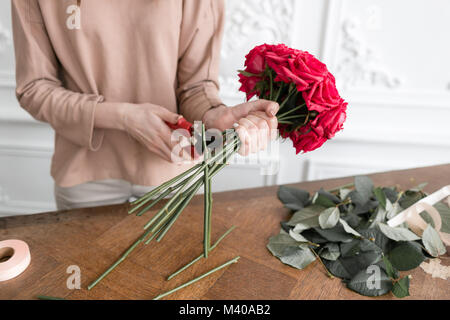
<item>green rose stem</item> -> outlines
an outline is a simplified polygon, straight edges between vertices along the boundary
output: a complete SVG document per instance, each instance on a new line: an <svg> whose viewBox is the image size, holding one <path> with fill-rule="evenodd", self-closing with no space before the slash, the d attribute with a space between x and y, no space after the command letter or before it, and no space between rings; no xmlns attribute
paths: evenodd
<svg viewBox="0 0 450 320"><path fill-rule="evenodd" d="M136 242L132 244L122 256L112 265L98 278L88 286L88 290L90 290L94 287L105 277L113 270L122 262L123 262L128 255L136 248L138 244L142 242L150 232L150 230L148 230L141 235Z"/></svg>
<svg viewBox="0 0 450 320"><path fill-rule="evenodd" d="M40 300L65 300L64 298L54 297L50 296L38 295L36 298Z"/></svg>
<svg viewBox="0 0 450 320"><path fill-rule="evenodd" d="M315 251L315 250L310 248L310 249L312 252L317 258L322 265L325 269L327 273L328 277L330 277L332 280L334 277L327 268L323 262L320 257Z"/></svg>
<svg viewBox="0 0 450 320"><path fill-rule="evenodd" d="M210 178L209 177L209 166L205 164L203 179L204 177L204 239L203 243L204 251L204 257L207 258L209 250L208 240L209 212L210 203L209 202L210 198L209 195L210 191L208 182ZM205 127L206 126L202 125L202 141L204 153L204 157L205 163L208 159L208 151L206 141Z"/></svg>
<svg viewBox="0 0 450 320"><path fill-rule="evenodd" d="M197 165L193 167L179 175L167 181L156 188L150 191L146 194L140 198L136 200L131 203L133 205L139 204L145 200L149 201L151 197L158 193L160 191L173 184L191 173L200 167L200 164L197 164ZM134 208L128 213L133 213L135 210L141 206L138 206Z"/></svg>
<svg viewBox="0 0 450 320"><path fill-rule="evenodd" d="M167 280L170 280L177 275L191 266L203 258L204 258L204 254L202 254L200 255L189 263L184 266L176 271L167 278ZM225 232L210 248L209 252L212 252L225 237L235 229L235 226L233 226Z"/></svg>
<svg viewBox="0 0 450 320"><path fill-rule="evenodd" d="M303 104L296 107L288 111L281 114L277 114L277 118L281 120L286 116L293 112L298 110L306 106L306 103L303 103Z"/></svg>
<svg viewBox="0 0 450 320"><path fill-rule="evenodd" d="M240 256L238 256L233 259L213 269L198 277L179 286L169 291L159 295L152 300L158 300L177 291L194 283L221 269L231 264L235 263L239 260Z"/></svg>

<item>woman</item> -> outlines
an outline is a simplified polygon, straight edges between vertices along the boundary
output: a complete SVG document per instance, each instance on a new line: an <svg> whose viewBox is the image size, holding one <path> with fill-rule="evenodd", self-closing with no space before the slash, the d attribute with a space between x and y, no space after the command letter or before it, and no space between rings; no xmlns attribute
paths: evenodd
<svg viewBox="0 0 450 320"><path fill-rule="evenodd" d="M171 131L165 122L175 124L181 115L190 121L202 120L207 128L227 129L238 123L237 130L245 145L239 152L244 155L265 147L269 138L268 129L276 129L277 104L264 100L246 103L230 108L223 105L218 94L219 53L224 20L223 1L213 0L57 0L12 0L12 15L16 62L17 97L20 105L38 120L48 122L55 131L55 151L52 159L51 174L55 181L55 197L58 209L63 209L121 203L133 196L140 196L155 186L185 170L189 166L172 163L170 154L174 144L171 140Z"/></svg>

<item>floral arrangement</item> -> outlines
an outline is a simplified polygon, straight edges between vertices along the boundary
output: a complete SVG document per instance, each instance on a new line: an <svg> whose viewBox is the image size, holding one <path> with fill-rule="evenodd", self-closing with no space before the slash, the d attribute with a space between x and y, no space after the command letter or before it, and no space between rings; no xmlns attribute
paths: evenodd
<svg viewBox="0 0 450 320"><path fill-rule="evenodd" d="M335 83L335 79L324 64L307 52L290 48L282 44L276 45L263 44L251 50L246 57L245 70L240 71L239 80L242 85L239 90L245 92L248 100L256 95L260 98L277 102L280 106L277 116L280 136L292 140L297 153L315 150L342 129L346 116L347 103L339 96ZM241 142L237 133L232 129L222 133L220 150L209 148L204 124L199 131L182 117L176 125L170 125L173 130L184 130L194 143L191 147L191 155L194 159L198 155L203 154L203 161L185 172L162 184L132 203L132 207L129 212L141 216L169 195L174 194L144 226L144 232L114 264L87 288L91 289L117 266L141 243L147 244L154 240L161 241L197 192L203 185L204 191L204 237L203 254L168 277L169 280L201 259L209 254L232 229L229 230L211 246L211 227L212 199L211 184L212 178L226 166L229 158L239 149ZM237 261L237 257L209 272L212 272ZM188 284L186 284L169 292L170 293ZM203 275L190 282L200 279ZM169 293L157 297L158 299Z"/></svg>

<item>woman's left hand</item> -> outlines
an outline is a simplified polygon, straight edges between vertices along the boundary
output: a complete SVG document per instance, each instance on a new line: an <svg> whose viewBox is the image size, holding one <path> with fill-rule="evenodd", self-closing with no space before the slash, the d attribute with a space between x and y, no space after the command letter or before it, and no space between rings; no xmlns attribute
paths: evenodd
<svg viewBox="0 0 450 320"><path fill-rule="evenodd" d="M276 130L278 125L276 114L279 110L279 106L276 102L260 99L251 102L247 102L233 107L222 106L211 109L205 113L203 118L206 128L216 128L222 131L231 128L237 123L236 132L238 133L242 143L241 147L238 153L245 156L251 153L255 153L266 148L270 140L276 138L277 134Z"/></svg>

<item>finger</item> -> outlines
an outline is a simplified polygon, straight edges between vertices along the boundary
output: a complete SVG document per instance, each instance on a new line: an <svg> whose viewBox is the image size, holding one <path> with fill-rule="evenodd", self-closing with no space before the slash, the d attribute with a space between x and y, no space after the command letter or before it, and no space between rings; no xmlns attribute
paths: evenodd
<svg viewBox="0 0 450 320"><path fill-rule="evenodd" d="M172 124L176 124L181 117L182 119L182 116L173 112L172 112L167 109L163 107L157 106L155 106L154 113L160 117L163 120Z"/></svg>
<svg viewBox="0 0 450 320"><path fill-rule="evenodd" d="M250 138L246 128L242 126L239 126L235 128L236 132L237 133L238 133L240 141L241 141L241 145L238 151L238 154L245 157L246 156L250 153L250 149L249 146L250 142Z"/></svg>
<svg viewBox="0 0 450 320"><path fill-rule="evenodd" d="M238 124L246 129L248 133L249 137L249 145L250 151L251 153L255 153L259 150L258 141L259 141L258 134L258 129L256 125L251 121L246 118L243 118L238 121Z"/></svg>
<svg viewBox="0 0 450 320"><path fill-rule="evenodd" d="M248 115L252 111L261 111L265 112L269 116L275 116L279 109L279 106L276 102L263 99L259 99L257 100L241 104L231 109L235 118L239 119Z"/></svg>
<svg viewBox="0 0 450 320"><path fill-rule="evenodd" d="M269 136L270 132L270 128L268 122L263 118L259 117L255 115L249 115L245 118L247 119L254 123L257 127L258 148L259 150L263 150L267 148L267 145L270 138Z"/></svg>
<svg viewBox="0 0 450 320"><path fill-rule="evenodd" d="M254 111L250 112L250 115L255 115L262 118L266 120L269 126L269 135L271 139L272 140L276 139L278 135L278 120L275 115L274 117L268 116L265 112L259 111Z"/></svg>

